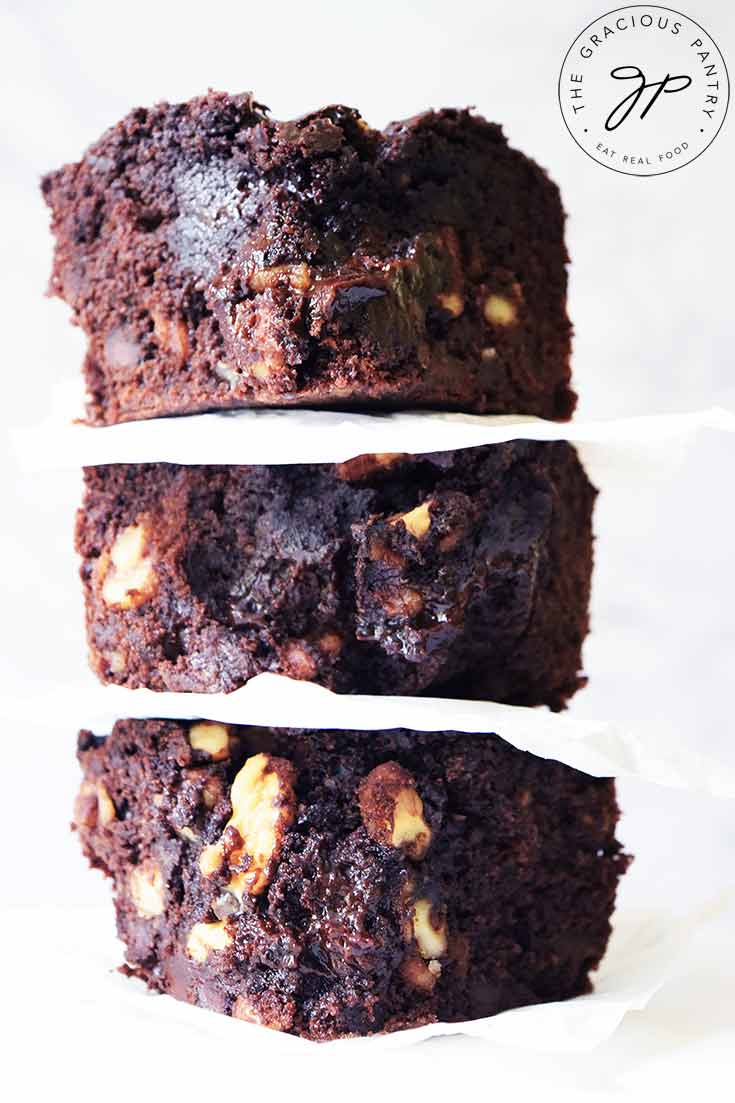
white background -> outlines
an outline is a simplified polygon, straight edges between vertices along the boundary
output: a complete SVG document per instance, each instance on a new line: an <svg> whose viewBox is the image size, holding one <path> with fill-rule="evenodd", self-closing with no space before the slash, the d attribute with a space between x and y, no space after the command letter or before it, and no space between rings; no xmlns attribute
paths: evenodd
<svg viewBox="0 0 735 1103"><path fill-rule="evenodd" d="M604 170L578 150L560 119L555 82L566 49L583 26L605 10L605 3L551 2L289 3L256 6L238 3L5 3L0 32L3 130L2 189L3 418L7 425L32 418L53 384L78 372L83 344L62 303L42 299L51 261L47 217L38 192L38 175L80 155L88 143L135 105L188 98L206 89L251 90L282 119L337 100L353 105L376 127L431 106L471 104L503 125L512 143L535 157L559 183L569 215L570 310L576 329L574 369L582 416L593 417L686 410L718 403L735 409L733 350L733 119L698 162L655 179L633 179ZM4 1010L14 1031L2 1030L27 1091L72 1089L79 1100L150 1095L162 1072L171 1077L168 1092L249 1093L293 1100L314 1093L351 1099L368 1090L439 1100L459 1091L571 1098L705 1089L735 1065L735 969L731 943L732 911L691 948L676 979L595 1053L579 1058L511 1054L489 1044L457 1039L433 1042L361 1070L331 1051L328 1058L263 1060L251 1043L202 1070L195 1036L161 1050L144 1030L126 1037L104 1031L105 1009L89 1006L93 981L82 974L68 994L68 1015L44 1015L62 974L34 923L34 945L24 933L23 908L33 908L51 927L56 909L80 908L78 938L84 942L84 908L103 906L113 929L107 885L85 871L67 826L76 778L73 729L34 724L34 711L82 657L81 616L72 555L69 477L24 475L2 464L4 532L0 543L3 621L3 877ZM657 517L655 492L649 487L607 519L630 539L630 572L618 578L619 598L595 607L595 623L615 624L603 639L593 634L586 657L612 707L631 720L663 717L711 752L731 755L735 733L725 710L733 672L733 444L711 433L681 472L681 539L663 552L654 539L658 526L677 519ZM734 806L627 781L620 789L626 812L623 833L638 852L620 906L665 908L673 915L733 884ZM690 0L683 10L704 25L735 68L735 12L728 0ZM32 977L22 1000L11 989L25 968ZM651 635L642 645L639 627L642 609Z"/></svg>

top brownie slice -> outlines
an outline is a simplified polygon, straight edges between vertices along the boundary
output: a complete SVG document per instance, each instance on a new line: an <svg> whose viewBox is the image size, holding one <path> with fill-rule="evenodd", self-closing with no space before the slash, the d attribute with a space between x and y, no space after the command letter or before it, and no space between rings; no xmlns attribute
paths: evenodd
<svg viewBox="0 0 735 1103"><path fill-rule="evenodd" d="M98 424L253 405L325 404L441 407L488 413L523 413L558 419L570 416L576 399L570 388L564 216L557 188L536 164L508 146L500 128L464 110L431 111L378 132L369 128L355 110L335 105L292 122L276 122L248 95L210 94L187 103L136 110L105 134L79 161L45 177L43 186L57 243L50 289L68 302L89 339L86 369L89 420Z"/></svg>

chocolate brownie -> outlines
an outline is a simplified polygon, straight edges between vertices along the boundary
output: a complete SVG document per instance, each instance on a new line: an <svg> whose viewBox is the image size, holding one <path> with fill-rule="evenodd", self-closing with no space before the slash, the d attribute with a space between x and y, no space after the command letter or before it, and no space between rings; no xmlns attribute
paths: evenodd
<svg viewBox="0 0 735 1103"><path fill-rule="evenodd" d="M105 134L79 161L45 177L43 185L57 245L50 288L67 302L89 339L86 369L89 420L99 424L249 405L336 404L422 405L492 413L522 413L566 419L576 403L570 384L564 216L557 188L534 162L508 146L500 128L465 110L431 111L378 132L369 128L355 110L335 105L290 122L276 122L249 96L212 93L187 103L136 110Z"/></svg>
<svg viewBox="0 0 735 1103"><path fill-rule="evenodd" d="M399 730L374 733L273 730L159 720L121 720L107 739L81 732L78 752L84 775L74 819L88 860L113 879L119 935L127 947L127 968L159 991L225 1014L317 1040L389 1030L434 1021L461 1021L540 1002L562 1000L591 990L589 975L605 951L618 880L628 861L614 835L618 814L613 783L515 749L495 735L420 734Z"/></svg>
<svg viewBox="0 0 735 1103"><path fill-rule="evenodd" d="M592 551L591 516L595 493L569 443L518 442L426 455L378 454L336 465L248 466L110 465L85 470L86 497L77 521L77 548L81 555L91 661L102 681L158 690L229 692L265 670L314 681L341 692L435 694L560 707L580 683L580 649L587 630Z"/></svg>

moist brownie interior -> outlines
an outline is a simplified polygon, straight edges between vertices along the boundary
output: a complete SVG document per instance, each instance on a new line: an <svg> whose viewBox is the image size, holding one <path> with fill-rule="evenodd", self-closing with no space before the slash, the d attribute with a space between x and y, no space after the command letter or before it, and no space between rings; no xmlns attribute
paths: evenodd
<svg viewBox="0 0 735 1103"><path fill-rule="evenodd" d="M430 694L560 707L581 683L581 645L587 631L592 551L591 514L595 494L570 444L519 442L420 456L375 454L337 465L205 467L158 464L101 466L86 470L86 494L77 527L92 665L103 681L159 690L229 692L265 670L316 682L341 692Z"/></svg>
<svg viewBox="0 0 735 1103"><path fill-rule="evenodd" d="M564 216L557 188L533 161L509 147L500 127L466 110L430 111L377 132L349 107L331 106L291 122L275 122L251 96L210 93L187 103L136 109L101 137L80 160L44 177L56 246L50 290L67 301L88 338L86 374L89 419L96 424L257 404L425 406L567 418L576 403L570 384Z"/></svg>
<svg viewBox="0 0 735 1103"><path fill-rule="evenodd" d="M590 990L589 976L605 951L618 879L629 862L614 837L618 814L613 783L515 749L496 736L443 733L270 730L156 720L123 720L106 740L81 732L78 752L84 775L75 810L75 825L90 863L112 877L119 933L126 946L127 968L155 989L206 1008L318 1040L440 1021L461 1021L543 1001L562 1000Z"/></svg>

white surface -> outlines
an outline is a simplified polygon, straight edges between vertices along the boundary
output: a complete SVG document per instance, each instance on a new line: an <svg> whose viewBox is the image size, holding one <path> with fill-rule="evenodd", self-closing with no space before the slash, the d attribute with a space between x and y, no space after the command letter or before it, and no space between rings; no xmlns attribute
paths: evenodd
<svg viewBox="0 0 735 1103"><path fill-rule="evenodd" d="M562 4L426 0L422 3L287 3L263 8L223 2L208 23L200 6L131 1L122 8L88 3L5 3L2 15L3 148L3 417L20 422L37 395L78 370L83 343L61 303L42 301L51 256L44 208L35 188L39 173L72 158L134 104L187 97L210 85L235 91L250 87L282 118L338 99L358 106L373 125L431 105L471 103L504 124L511 141L549 168L565 195L571 257L570 309L576 328L574 369L582 416L590 419L735 405L732 306L733 119L698 162L665 177L637 181L605 171L579 152L563 126L555 94L563 54L582 26L611 5L567 0ZM205 1061L197 1032L162 1038L144 1022L121 1036L86 998L95 974L79 975L62 1012L45 1015L47 990L56 1009L66 973L46 942L20 923L13 907L109 908L108 887L84 870L73 838L63 832L77 775L71 756L73 735L65 723L33 727L32 711L83 658L71 554L73 476L16 475L3 465L4 530L0 550L3 586L4 866L0 899L11 924L5 959L36 961L41 971L30 1002L4 987L5 1079L17 1070L20 1094L41 1097L71 1090L77 1100L255 1094L261 1099L400 1097L447 1100L463 1085L488 1097L564 1099L723 1096L722 1076L733 1074L735 983L731 911L686 953L678 980L664 987L645 1011L630 1014L614 1037L587 1056L523 1056L486 1041L445 1038L369 1063L332 1056L270 1060L249 1043ZM593 608L595 629L585 653L597 696L622 720L684 728L701 747L727 757L734 744L728 697L733 674L732 451L722 434L710 433L679 474L681 502L661 501L639 455L639 479L626 501L600 499L599 516L630 543L624 573L598 548L598 591L610 593L609 606ZM674 915L711 898L733 879L734 805L627 781L621 787L628 834L638 856L622 893L621 908L660 908ZM735 63L735 11L728 0L689 0L684 9L713 34L732 69ZM575 716L597 720L591 689L575 702ZM684 539L659 546L657 531L678 524ZM675 691L663 697L650 686L663 680ZM694 672L699 691L686 691Z"/></svg>

